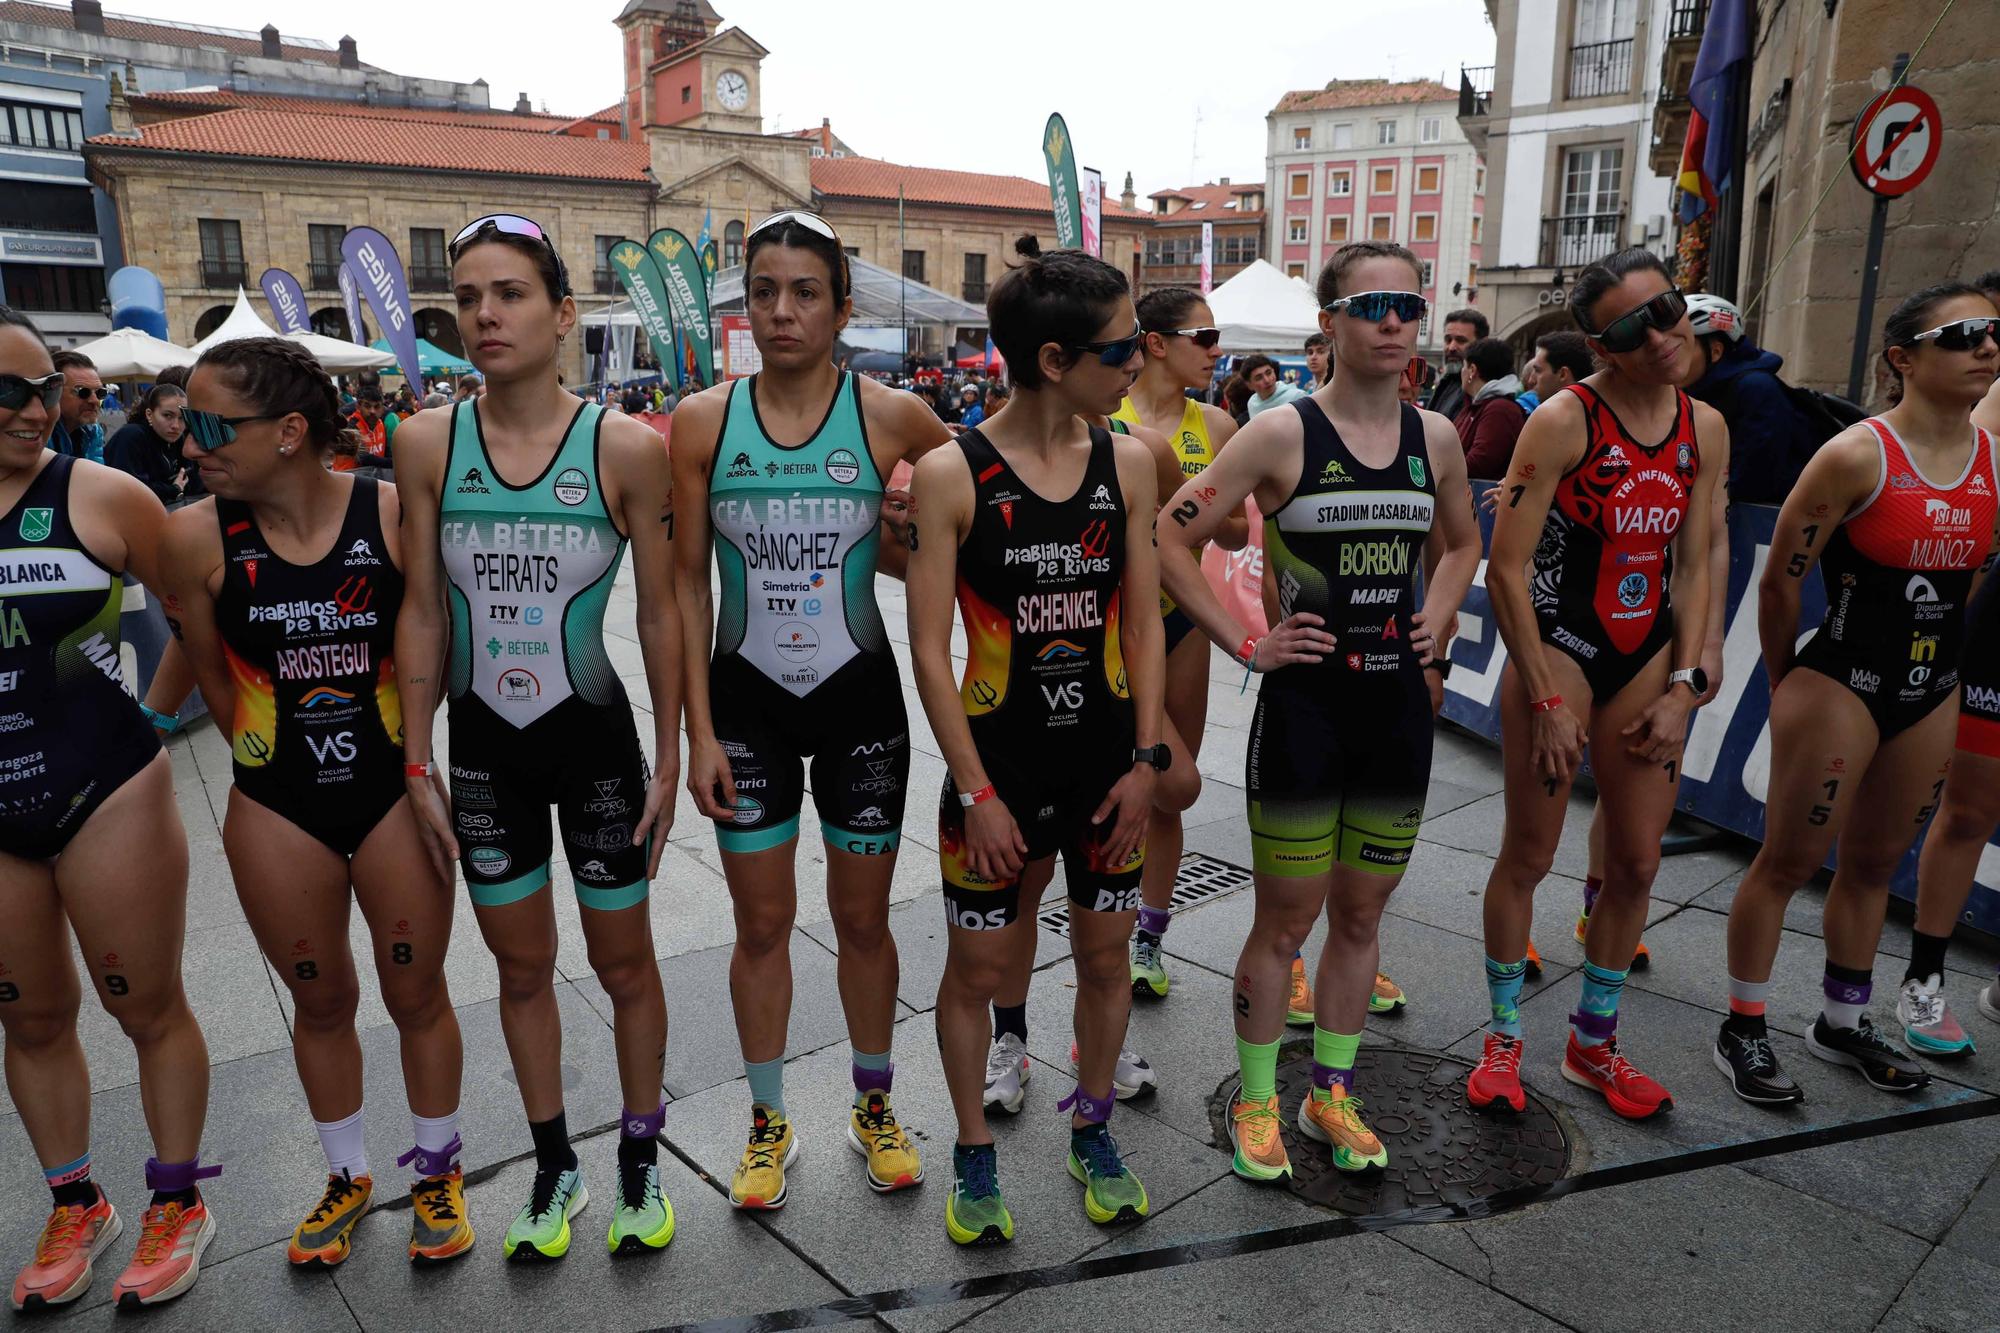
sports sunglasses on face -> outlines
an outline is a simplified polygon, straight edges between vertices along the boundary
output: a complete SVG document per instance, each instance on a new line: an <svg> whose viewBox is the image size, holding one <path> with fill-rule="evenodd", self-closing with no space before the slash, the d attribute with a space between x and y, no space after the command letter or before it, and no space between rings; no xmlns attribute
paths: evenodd
<svg viewBox="0 0 2000 1333"><path fill-rule="evenodd" d="M188 436L204 451L211 452L237 440L236 426L253 421L280 419L284 414L254 414L229 417L189 407L182 410Z"/></svg>
<svg viewBox="0 0 2000 1333"><path fill-rule="evenodd" d="M1393 312L1402 323L1418 322L1429 305L1425 297L1416 293L1397 291L1371 291L1337 299L1324 307L1329 312L1344 312L1350 316L1368 322L1379 323Z"/></svg>
<svg viewBox="0 0 2000 1333"><path fill-rule="evenodd" d="M2000 344L2000 318L1988 317L1973 317L1951 323L1913 335L1904 345L1910 346L1931 339L1941 351L1961 352L1975 349L1989 338Z"/></svg>
<svg viewBox="0 0 2000 1333"><path fill-rule="evenodd" d="M839 238L833 227L824 219L815 214L798 210L787 210L770 216L757 224L747 235L754 236L768 229L790 223L798 225L838 244Z"/></svg>
<svg viewBox="0 0 2000 1333"><path fill-rule="evenodd" d="M1131 334L1117 340L1069 345L1069 350L1097 354L1102 364L1106 366L1121 366L1130 361L1140 346L1145 335L1143 328L1135 328Z"/></svg>
<svg viewBox="0 0 2000 1333"><path fill-rule="evenodd" d="M102 387L76 386L75 393L79 399L90 400L105 400L109 394L109 389Z"/></svg>
<svg viewBox="0 0 2000 1333"><path fill-rule="evenodd" d="M1189 338L1198 347L1205 350L1213 348L1219 343L1220 329L1211 325L1203 327L1154 331L1167 336L1177 336Z"/></svg>
<svg viewBox="0 0 2000 1333"><path fill-rule="evenodd" d="M1620 354L1634 351L1644 345L1649 330L1668 331L1678 325L1688 310L1688 298L1677 288L1671 288L1638 307L1608 322L1603 329L1593 335L1609 353Z"/></svg>
<svg viewBox="0 0 2000 1333"><path fill-rule="evenodd" d="M9 374L0 374L0 410L19 411L33 399L39 397L45 409L52 411L57 408L64 385L62 371L56 371L47 375L33 378Z"/></svg>

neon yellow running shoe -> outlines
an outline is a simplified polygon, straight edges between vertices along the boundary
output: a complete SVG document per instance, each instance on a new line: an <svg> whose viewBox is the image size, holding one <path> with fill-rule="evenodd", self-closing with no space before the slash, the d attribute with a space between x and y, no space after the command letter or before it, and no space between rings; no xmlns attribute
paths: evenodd
<svg viewBox="0 0 2000 1333"><path fill-rule="evenodd" d="M753 1126L742 1156L732 1176L729 1201L735 1208L749 1210L774 1210L784 1207L787 1194L785 1170L798 1156L798 1143L788 1118L773 1115L769 1108L757 1104L752 1109Z"/></svg>

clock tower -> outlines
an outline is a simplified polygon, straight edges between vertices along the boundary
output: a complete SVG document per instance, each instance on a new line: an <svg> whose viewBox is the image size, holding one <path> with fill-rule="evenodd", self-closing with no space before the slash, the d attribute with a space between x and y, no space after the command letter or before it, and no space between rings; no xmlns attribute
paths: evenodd
<svg viewBox="0 0 2000 1333"><path fill-rule="evenodd" d="M763 133L760 95L761 61L769 51L738 28L722 28L722 17L706 0L629 0L615 21L621 32L625 90L621 106L627 137L639 138L648 125L753 134Z"/></svg>

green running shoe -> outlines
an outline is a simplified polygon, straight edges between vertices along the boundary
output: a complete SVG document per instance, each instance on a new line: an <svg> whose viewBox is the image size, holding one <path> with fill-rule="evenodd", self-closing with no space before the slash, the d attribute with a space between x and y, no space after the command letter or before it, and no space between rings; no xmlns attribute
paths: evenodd
<svg viewBox="0 0 2000 1333"><path fill-rule="evenodd" d="M618 1199L608 1237L608 1248L612 1254L626 1254L663 1249L674 1239L675 1219L671 1204L664 1194L657 1165L652 1163L621 1163Z"/></svg>
<svg viewBox="0 0 2000 1333"><path fill-rule="evenodd" d="M542 1170L536 1173L531 1190L531 1197L508 1230L504 1243L504 1252L513 1259L544 1258L554 1260L566 1255L571 1239L570 1219L579 1214L587 1207L589 1197L579 1166L560 1171Z"/></svg>
<svg viewBox="0 0 2000 1333"><path fill-rule="evenodd" d="M1130 973L1134 997L1151 1000L1166 998L1169 992L1169 979L1162 960L1161 942L1135 938L1131 948Z"/></svg>
<svg viewBox="0 0 2000 1333"><path fill-rule="evenodd" d="M997 1185L997 1162L994 1145L955 1146L953 1152L955 1185L947 1200L946 1219L948 1236L957 1245L997 1245L1011 1241L1014 1236L1014 1224Z"/></svg>
<svg viewBox="0 0 2000 1333"><path fill-rule="evenodd" d="M1097 1124L1072 1132L1068 1167L1070 1175L1085 1186L1084 1202L1087 1215L1093 1223L1136 1222L1148 1215L1149 1207L1146 1191L1136 1175L1123 1164L1116 1144L1105 1125Z"/></svg>

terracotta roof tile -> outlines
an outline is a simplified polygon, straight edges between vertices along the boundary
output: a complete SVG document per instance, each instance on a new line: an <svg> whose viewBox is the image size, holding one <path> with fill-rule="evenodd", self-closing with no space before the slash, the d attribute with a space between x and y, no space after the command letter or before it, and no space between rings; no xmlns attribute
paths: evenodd
<svg viewBox="0 0 2000 1333"><path fill-rule="evenodd" d="M385 106L338 98L316 98L215 89L195 89L136 94L129 99L135 107L171 109L191 113L237 109L265 110L337 117L356 117L421 123L452 124L548 135L580 121L596 121L606 113L581 118L536 114L520 114L488 108L468 109ZM616 121L615 107L609 119Z"/></svg>
<svg viewBox="0 0 2000 1333"><path fill-rule="evenodd" d="M1335 80L1322 89L1286 92L1273 110L1278 113L1312 110L1325 110L1454 101L1456 92L1435 81L1426 79L1399 82L1379 79Z"/></svg>
<svg viewBox="0 0 2000 1333"><path fill-rule="evenodd" d="M1170 225L1181 222L1202 222L1258 221L1265 217L1264 209L1249 210L1227 207L1232 201L1240 203L1240 195L1261 194L1267 189L1263 181L1259 180L1227 184L1211 183L1153 192L1149 199L1187 199L1189 203L1171 215L1151 214L1156 223Z"/></svg>
<svg viewBox="0 0 2000 1333"><path fill-rule="evenodd" d="M262 42L258 35L208 30L105 13L104 28L106 37L195 48L210 47L236 54L256 56L262 53ZM73 14L70 7L33 3L24 0L0 0L0 21L74 30ZM286 59L338 66L340 52L332 47L306 46L285 42L281 44Z"/></svg>
<svg viewBox="0 0 2000 1333"><path fill-rule="evenodd" d="M106 135L88 141L94 149L188 153L395 168L406 168L644 183L651 155L643 142L522 133L483 126L443 123L415 134L397 120L245 108L210 113L140 127L137 140Z"/></svg>
<svg viewBox="0 0 2000 1333"><path fill-rule="evenodd" d="M1047 184L1018 177L901 165L875 159L851 156L814 158L811 163L811 177L814 193L846 199L896 200L900 186L907 202L1050 214L1052 206ZM1124 210L1108 192L1103 204L1103 217L1125 220L1150 220L1150 213Z"/></svg>

